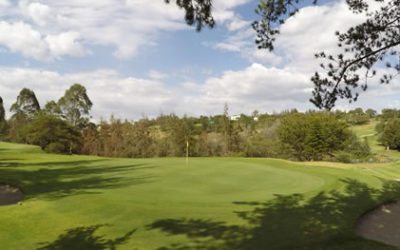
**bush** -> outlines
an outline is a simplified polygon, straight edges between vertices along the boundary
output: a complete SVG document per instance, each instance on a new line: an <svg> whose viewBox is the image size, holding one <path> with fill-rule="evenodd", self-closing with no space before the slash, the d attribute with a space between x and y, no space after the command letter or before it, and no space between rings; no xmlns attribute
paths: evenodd
<svg viewBox="0 0 400 250"><path fill-rule="evenodd" d="M338 162L347 163L352 163L352 155L350 153L342 151L335 153L335 158Z"/></svg>
<svg viewBox="0 0 400 250"><path fill-rule="evenodd" d="M44 150L51 152L62 153L75 153L79 152L81 136L79 132L69 125L64 121L54 116L45 114L38 114L31 122L31 123L24 127L21 134L27 143L40 146Z"/></svg>
<svg viewBox="0 0 400 250"><path fill-rule="evenodd" d="M329 156L332 156L335 151L342 150L344 149L344 142L352 135L345 123L337 120L333 114L319 112L321 113L294 114L290 114L283 118L278 130L278 137L284 151L283 153L292 157L298 160L321 160Z"/></svg>
<svg viewBox="0 0 400 250"><path fill-rule="evenodd" d="M59 142L54 142L49 144L44 148L45 152L50 153L64 153L68 151L66 148L65 144L63 144Z"/></svg>
<svg viewBox="0 0 400 250"><path fill-rule="evenodd" d="M377 128L380 133L379 140L382 144L383 146L388 147L391 149L395 149L400 150L400 119L398 118L394 118L386 121L382 121Z"/></svg>

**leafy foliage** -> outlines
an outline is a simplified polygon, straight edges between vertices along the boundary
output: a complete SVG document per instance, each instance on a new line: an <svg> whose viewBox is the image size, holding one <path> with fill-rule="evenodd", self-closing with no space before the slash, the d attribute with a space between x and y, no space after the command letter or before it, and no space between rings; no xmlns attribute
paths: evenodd
<svg viewBox="0 0 400 250"><path fill-rule="evenodd" d="M26 142L39 146L43 149L48 152L59 153L75 153L79 152L80 140L80 133L72 127L65 121L53 116L42 113L34 117L34 119L23 129L23 134L26 139Z"/></svg>
<svg viewBox="0 0 400 250"><path fill-rule="evenodd" d="M57 116L61 116L62 114L62 112L59 105L54 101L50 101L48 102L47 102L43 110L46 113L50 115Z"/></svg>
<svg viewBox="0 0 400 250"><path fill-rule="evenodd" d="M0 139L2 139L3 138L7 128L7 123L5 115L5 110L3 102L3 100L0 96Z"/></svg>
<svg viewBox="0 0 400 250"><path fill-rule="evenodd" d="M5 120L5 112L3 100L0 96L0 122L4 122Z"/></svg>
<svg viewBox="0 0 400 250"><path fill-rule="evenodd" d="M368 16L366 21L349 29L345 32L337 32L338 47L343 51L336 55L330 55L324 52L316 53L316 57L325 61L321 65L322 73L317 71L311 79L315 86L311 102L319 108L332 109L339 98L347 99L351 102L356 101L359 95L358 91L367 89L367 79L377 74L377 70L382 64L400 74L400 61L395 59L400 55L399 47L400 43L400 0L374 0L375 3L379 3L380 7L376 10L370 7L372 1L360 0L347 0L348 7L355 13ZM253 22L253 26L257 33L257 43L259 48L273 50L276 37L279 33L279 26L284 23L287 17L295 15L299 10L298 6L302 2L308 2L305 0L261 0L256 12L261 16L260 21ZM386 73L381 78L381 83L389 83L393 78L395 73ZM312 2L316 4L317 0Z"/></svg>
<svg viewBox="0 0 400 250"><path fill-rule="evenodd" d="M366 113L368 112L364 112L363 109L359 108L356 108L356 109L349 111L346 115L346 122L352 125L360 125L367 124L370 120L375 114L377 113L372 110L369 110L369 114Z"/></svg>
<svg viewBox="0 0 400 250"><path fill-rule="evenodd" d="M298 160L322 160L328 156L332 157L334 152L345 148L345 141L351 134L347 128L347 124L336 119L333 115L322 113L299 114L301 113L287 116L281 120L281 124L278 130L278 137L285 151Z"/></svg>
<svg viewBox="0 0 400 250"><path fill-rule="evenodd" d="M98 124L88 122L89 111L92 103L87 95L85 87L79 84L74 84L57 103L53 101L48 102L43 110L38 110L29 115L18 116L10 120L10 128L8 135L9 141L34 144L49 152L64 153L76 153L114 157L161 157L172 156L181 157L187 155L194 157L220 156L269 157L302 160L333 160L342 151L350 154L351 158L361 159L369 156L370 152L368 144L359 141L357 137L348 130L348 124L363 124L369 121L370 117L376 114L372 109L369 116L361 108L346 112L314 112L300 113L296 110L290 110L275 114L260 114L257 110L250 116L243 114L230 117L228 105L224 106L223 114L213 116L187 117L179 117L175 114L167 115L162 115L153 119L144 118L137 121L132 121L117 119L113 117L108 121L102 121ZM384 113L400 115L396 110ZM18 102L21 107L25 107L24 102Z"/></svg>
<svg viewBox="0 0 400 250"><path fill-rule="evenodd" d="M214 27L215 21L212 15L212 0L175 0L177 6L185 10L185 20L188 25L195 25L197 31L201 31L204 26ZM165 0L166 3L170 3L172 0Z"/></svg>
<svg viewBox="0 0 400 250"><path fill-rule="evenodd" d="M14 113L12 117L12 119L31 119L39 110L40 112L40 106L35 94L32 90L25 88L20 91L20 92L15 103L11 106L10 111Z"/></svg>
<svg viewBox="0 0 400 250"><path fill-rule="evenodd" d="M380 133L379 141L386 147L388 147L392 149L400 150L400 120L399 118L395 118L387 121L382 121L380 125L378 126L378 130Z"/></svg>
<svg viewBox="0 0 400 250"><path fill-rule="evenodd" d="M9 139L15 142L25 143L26 142L24 137L21 133L24 126L33 119L35 115L37 115L40 110L40 106L35 94L32 90L25 88L20 91L20 92L15 103L11 106L10 110L13 114L9 122L9 136L8 134Z"/></svg>
<svg viewBox="0 0 400 250"><path fill-rule="evenodd" d="M89 111L93 105L87 94L86 88L80 84L74 84L67 90L62 98L58 102L58 107L62 113L62 115L69 123L71 125L75 127L81 127L85 126L88 122ZM51 105L48 109L55 109L54 104L48 104ZM58 111L57 109L52 111L53 113Z"/></svg>
<svg viewBox="0 0 400 250"><path fill-rule="evenodd" d="M92 104L86 93L86 89L82 85L74 84L57 103L53 101L48 102L43 110L40 109L40 105L33 91L25 88L20 93L10 110L14 113L9 122L9 128L7 132L7 139L14 142L34 144L49 152L62 153L80 153L81 135L81 130L87 123L90 109ZM0 136L3 128L0 125Z"/></svg>
<svg viewBox="0 0 400 250"><path fill-rule="evenodd" d="M363 15L367 17L363 23L352 27L346 31L337 31L338 47L341 51L337 54L328 54L324 52L315 53L315 57L322 60L320 71L315 72L311 79L314 84L313 97L309 100L318 107L330 110L334 107L338 99L346 99L352 102L357 100L360 90L365 91L368 87L368 79L377 75L377 69L381 70L382 64L393 71L384 71L379 82L387 84L400 72L400 0L346 0L349 9L356 14ZM255 12L261 17L251 25L256 32L256 43L259 49L273 50L276 39L280 32L280 27L290 17L295 15L305 4L318 4L319 0L260 0ZM213 28L215 23L212 14L212 0L177 0L176 4L186 11L185 21L190 25L195 24L199 32L205 24ZM379 8L370 7L378 4ZM168 4L171 0L165 0Z"/></svg>

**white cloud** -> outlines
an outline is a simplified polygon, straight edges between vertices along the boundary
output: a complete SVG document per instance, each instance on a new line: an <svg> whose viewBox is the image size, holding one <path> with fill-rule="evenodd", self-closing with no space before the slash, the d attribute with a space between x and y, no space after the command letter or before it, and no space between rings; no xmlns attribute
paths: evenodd
<svg viewBox="0 0 400 250"><path fill-rule="evenodd" d="M0 6L4 6L7 7L11 5L12 4L8 1L10 0L0 0Z"/></svg>
<svg viewBox="0 0 400 250"><path fill-rule="evenodd" d="M264 90L252 85L251 81L247 84L247 88L237 86L233 89L242 89L244 94L249 88L262 94L267 99L277 97L288 107L287 103L292 103L293 107L308 106L308 100L311 96L312 83L309 79L313 73L319 69L319 62L315 59L314 54L321 51L325 51L329 53L335 53L339 51L335 34L337 30L343 31L365 20L365 16L355 14L349 10L345 0L340 0L327 5L310 6L301 9L297 15L288 19L282 27L275 43L275 50L271 52L264 50L258 50L254 42L255 38L255 32L248 25L238 29L231 29L226 39L210 46L220 50L237 53L252 63L260 63L269 67L263 71L255 70L253 65L251 72L261 77L255 81L262 86L266 86L273 88L276 95L269 94ZM390 87L377 86L377 78L370 80L370 88L368 92L362 93L358 103L363 103L362 99L366 95L372 107L371 100L377 100L379 94L386 96L391 96L388 100L394 99L390 93L398 92L393 88L396 78ZM249 82L245 79L253 79L250 74L245 74L251 68L230 75L232 77L236 75L236 81L225 77L219 79L229 83L224 87L235 86L235 82ZM280 85L270 87L271 74L275 77L277 82L281 84L292 81L291 90ZM233 102L244 99L236 96L231 91L226 91L228 98ZM386 101L376 101L378 106L383 107L383 103L388 103ZM223 91L218 92L218 88L209 93L218 93L222 96ZM254 97L252 100L257 103L263 102ZM346 106L346 101L341 101L339 105ZM302 99L302 104L292 102ZM383 88L379 91L371 90L375 88ZM300 83L307 83L308 87ZM281 100L287 98L287 102Z"/></svg>
<svg viewBox="0 0 400 250"><path fill-rule="evenodd" d="M13 52L17 52L21 53L24 57L31 57L37 59L44 59L47 55L47 49L42 36L39 32L35 30L29 25L22 22L10 23L4 21L0 21L0 44L6 47Z"/></svg>
<svg viewBox="0 0 400 250"><path fill-rule="evenodd" d="M158 80L162 80L168 77L168 75L156 70L153 70L149 71L148 75L150 78L151 79Z"/></svg>
<svg viewBox="0 0 400 250"><path fill-rule="evenodd" d="M49 50L51 55L56 58L60 58L63 56L73 56L77 57L82 56L86 54L85 50L80 42L80 34L75 32L66 32L56 35L48 35L45 39L48 45Z"/></svg>
<svg viewBox="0 0 400 250"><path fill-rule="evenodd" d="M244 112L248 113L255 109L267 111L279 110L283 108L290 108L290 105L306 107L311 87L307 75L295 72L291 72L275 68L268 68L259 64L254 64L240 71L227 71L220 77L208 79L201 87L201 94L198 99L198 103L207 106L209 112L217 107L222 107L225 102L230 104L233 112L238 113Z"/></svg>
<svg viewBox="0 0 400 250"><path fill-rule="evenodd" d="M350 27L365 20L364 16L355 14L349 10L345 0L341 0L329 5L322 5L305 7L301 9L297 15L288 19L282 27L275 43L275 50L271 52L264 50L257 50L255 42L255 32L250 26L246 25L238 29L231 28L232 31L226 39L214 45L214 48L239 53L251 62L258 62L270 65L277 65L285 63L284 67L296 68L302 71L311 71L315 70L318 64L314 57L315 53L322 51L332 52L337 51L337 39L334 33L338 30L346 30Z"/></svg>
<svg viewBox="0 0 400 250"><path fill-rule="evenodd" d="M341 0L332 5L312 6L304 8L295 16L289 19L281 28L281 33L278 37L276 43L276 52L286 58L291 67L297 67L299 70L312 71L316 69L318 63L315 59L314 54L323 51L330 53L334 53L339 51L337 45L337 38L334 33L339 30L344 31L353 26L365 20L364 16L355 14L349 10L345 1Z"/></svg>
<svg viewBox="0 0 400 250"><path fill-rule="evenodd" d="M27 10L28 14L36 24L43 26L46 25L50 18L50 14L51 10L49 6L39 3L35 2L33 3L32 3L27 6Z"/></svg>
<svg viewBox="0 0 400 250"><path fill-rule="evenodd" d="M176 97L167 86L156 80L127 77L122 76L113 70L101 70L71 74L61 74L56 72L31 69L0 68L0 92L5 102L7 109L14 102L20 90L25 87L34 90L42 106L49 100L57 100L63 95L65 90L74 83L82 83L87 89L90 97L94 104L93 111L94 117L98 119L101 117L107 118L112 114L125 118L137 118L143 113L155 115L161 107L167 106L173 109L173 105L169 105Z"/></svg>
<svg viewBox="0 0 400 250"><path fill-rule="evenodd" d="M219 0L213 2L213 11L215 20L219 23L223 23L227 21L231 20L235 18L235 13L234 8L243 5L252 1L253 0Z"/></svg>
<svg viewBox="0 0 400 250"><path fill-rule="evenodd" d="M251 21L247 21L237 16L236 16L228 23L227 27L229 31L234 32L232 31L237 31L247 27L247 28L250 27Z"/></svg>
<svg viewBox="0 0 400 250"><path fill-rule="evenodd" d="M32 28L32 26L23 22L19 22L11 23L3 21L0 21L0 44L1 44L13 52L21 53L23 56L33 58L37 60L46 61L59 58L63 56L81 56L85 54L85 51L79 41L79 34L74 32L68 32L52 35L43 36L40 32Z"/></svg>
<svg viewBox="0 0 400 250"><path fill-rule="evenodd" d="M46 60L68 56L81 56L85 50L90 50L87 46L98 45L114 48L114 56L123 59L132 58L139 52L139 48L156 45L160 34L166 31L176 31L188 28L184 22L184 12L172 3L167 6L163 0L152 1L144 0L123 0L119 1L111 0L88 0L84 1L80 0L59 1L49 0L20 0L14 4L6 0L0 0L0 20L3 26L7 25L8 30L12 29L12 35L24 38L19 40L17 45L13 45L4 39L0 40L0 44L15 53L20 53L25 57L40 60ZM238 20L232 9L251 0L223 0L215 2L214 13L218 23L223 23L233 18L235 22L230 23L231 28L244 26L244 21ZM23 47L31 48L36 46L38 51L29 51ZM46 52L45 37L49 44ZM86 41L83 45L79 40ZM5 28L3 27L2 34Z"/></svg>
<svg viewBox="0 0 400 250"><path fill-rule="evenodd" d="M211 46L217 49L230 52L239 53L250 62L249 66L237 71L214 72L212 63L207 70L200 70L204 65L175 69L168 73L152 70L148 71L148 77L144 79L133 76L125 76L114 70L98 70L65 74L57 72L23 68L0 68L0 92L9 108L21 88L26 87L35 90L42 104L51 99L58 99L71 84L79 82L86 86L95 105L93 111L96 118L107 117L112 113L120 117L137 118L143 113L153 116L161 112L198 115L221 113L225 102L229 102L231 113L249 113L253 110L268 111L287 109L295 107L304 109L313 107L308 101L311 96L312 85L309 78L317 63L313 58L314 53L320 50L335 47L336 41L333 31L353 25L362 20L348 11L342 0L332 5L305 8L282 27L282 31L276 43L276 49L274 53L256 49L254 42L255 34L250 27L250 22L242 18L234 11L235 7L250 2L250 0L215 0L215 13L218 23L224 25L231 34L225 40ZM113 49L114 55L120 58L131 58L148 46L156 46L162 32L188 29L183 20L183 12L172 5L165 5L163 1L131 0L118 1L112 0L81 0L59 1L44 0L38 1L22 0L17 4L4 0L0 0L0 45L12 52L19 53L25 57L40 60L57 60L69 56L79 57L90 53L90 46L95 45L105 46ZM393 102L393 94L400 92L396 84L385 87L383 91L368 91L368 102L380 107ZM167 78L178 79L176 84L171 86L163 82ZM200 78L208 78L202 82L194 80Z"/></svg>
<svg viewBox="0 0 400 250"><path fill-rule="evenodd" d="M112 114L122 118L135 119L139 118L144 114L153 117L163 113L175 112L179 115L187 114L191 115L218 114L222 113L224 102L229 104L231 114L250 113L256 109L262 112L271 112L294 108L305 110L314 107L308 100L311 96L312 85L309 80L309 75L301 72L275 68L269 68L259 64L252 64L244 69L236 71L227 71L216 77L210 77L203 82L182 82L173 86L166 84L160 79L142 78L122 75L114 70L98 70L94 71L63 74L57 72L23 68L0 68L0 91L7 109L14 102L19 91L25 87L34 90L41 104L44 105L46 101L56 100L62 96L67 88L74 83L80 83L86 86L89 95L94 104L92 113L96 119L107 118ZM376 81L371 81L372 89L360 98L359 102L351 106L343 102L339 102L339 107L346 108L353 107L370 107L378 109L392 105L399 101L397 97L400 93L400 81L398 80L387 86L378 86Z"/></svg>
<svg viewBox="0 0 400 250"><path fill-rule="evenodd" d="M296 106L306 106L309 90L309 86L306 75L287 72L276 68L270 69L258 64L254 64L243 70L239 71L227 71L220 76L210 78L203 83L185 82L172 87L156 79L146 79L124 76L113 70L102 70L72 74L61 74L56 72L28 69L0 68L0 82L5 83L0 86L0 92L8 108L14 100L19 91L24 87L32 88L43 106L47 101L61 97L66 89L73 83L82 83L88 90L89 95L94 104L93 111L95 118L107 117L111 114L125 118L138 118L144 113L150 116L156 116L162 111L166 113L175 112L181 115L186 114L195 115L220 113L225 102L229 102L231 113L250 112L255 109L266 111L279 110Z"/></svg>

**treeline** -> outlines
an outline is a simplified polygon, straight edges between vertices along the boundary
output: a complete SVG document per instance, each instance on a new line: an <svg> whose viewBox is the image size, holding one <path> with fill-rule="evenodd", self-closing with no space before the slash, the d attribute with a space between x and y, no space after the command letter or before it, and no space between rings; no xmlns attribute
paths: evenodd
<svg viewBox="0 0 400 250"><path fill-rule="evenodd" d="M2 101L0 98L0 138L8 141L38 145L47 152L82 154L115 157L135 157L139 158L156 157L180 157L188 154L193 157L227 156L248 157L270 157L305 161L312 160L324 160L350 162L370 160L371 156L368 141L359 139L351 130L351 125L365 124L377 117L377 112L371 109L365 111L359 108L348 112L310 112L303 113L293 110L270 114L260 114L256 111L250 115L230 116L227 104L219 116L179 117L173 114L159 116L155 118L145 118L135 121L122 120L114 117L95 123L90 121L90 112L92 103L87 94L85 87L79 84L73 84L58 101L49 101L42 109L32 90L24 89L20 92L15 103L10 107L11 116L7 121ZM385 110L380 117L385 120L379 131L385 131L400 124L400 112L394 111L395 115L389 115ZM397 128L399 143L394 145L392 141L388 142L385 136L381 136L383 145L390 144L390 148L400 148L400 132ZM394 126L392 123L393 119L397 119Z"/></svg>
<svg viewBox="0 0 400 250"><path fill-rule="evenodd" d="M19 143L26 143L40 146L44 150L48 152L61 153L80 153L82 146L82 131L90 124L89 119L89 112L92 106L92 103L87 95L85 87L79 84L73 84L58 101L50 101L42 108L37 99L35 93L31 90L26 88L22 89L10 109L11 115L10 119L6 120L3 102L0 96L0 139L7 141Z"/></svg>

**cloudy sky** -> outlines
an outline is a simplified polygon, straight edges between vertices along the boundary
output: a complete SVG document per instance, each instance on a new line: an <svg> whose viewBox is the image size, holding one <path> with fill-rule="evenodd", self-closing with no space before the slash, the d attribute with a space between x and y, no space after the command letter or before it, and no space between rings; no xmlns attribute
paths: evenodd
<svg viewBox="0 0 400 250"><path fill-rule="evenodd" d="M34 90L42 106L49 100L57 100L72 83L80 83L85 85L94 104L93 118L108 117L112 114L118 117L133 119L146 115L151 117L163 113L170 113L194 115L222 113L224 103L228 103L231 114L250 113L256 109L262 112L270 112L293 108L302 110L314 107L307 101L311 96L312 85L308 79L317 68L318 63L313 56L315 52L334 49L336 42L334 32L361 22L362 17L351 14L342 0L324 1L324 5L306 7L283 26L274 53L258 50L254 44L254 33L251 28L251 22L257 18L253 13L258 0L214 0L214 13L217 23L216 28L198 33L183 23L183 11L172 5L165 5L163 0L73 0L65 1L43 0L0 0L0 93L8 109L22 88L26 87ZM377 86L372 79L370 90L361 96L360 101L355 104L339 103L340 108L349 108L370 106L379 109L383 107L398 107L399 78L389 86Z"/></svg>

